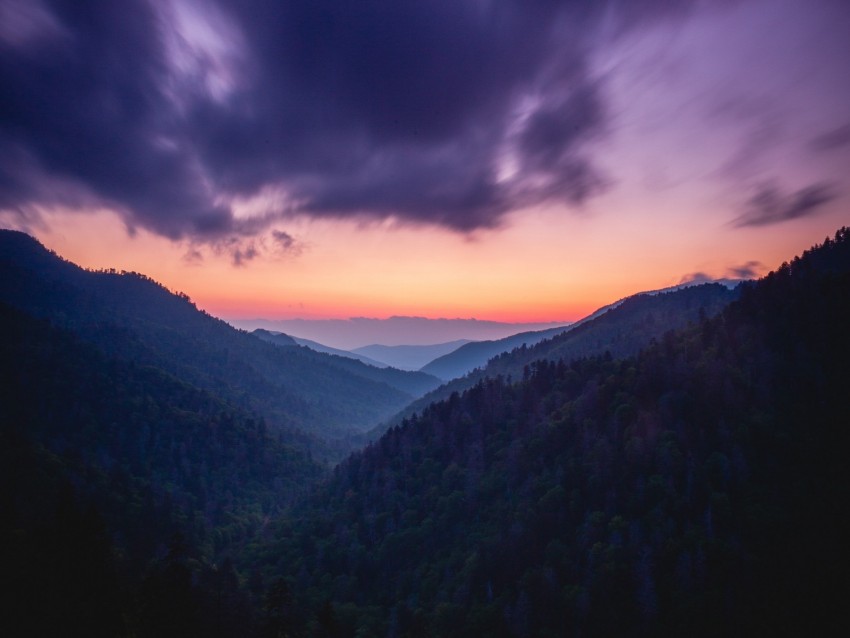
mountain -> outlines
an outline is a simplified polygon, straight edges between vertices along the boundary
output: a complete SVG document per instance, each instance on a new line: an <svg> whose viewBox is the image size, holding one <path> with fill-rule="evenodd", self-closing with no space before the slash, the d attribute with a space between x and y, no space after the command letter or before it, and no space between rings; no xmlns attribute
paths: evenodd
<svg viewBox="0 0 850 638"><path fill-rule="evenodd" d="M844 607L845 544L850 528L847 500L846 372L850 348L850 228L844 230L757 282L743 284L717 312L704 304L716 291L667 298L652 310L643 296L596 317L634 306L600 332L589 322L555 339L505 355L505 366L521 365L529 351L563 353L525 363L519 376L491 376L422 410L328 472L307 450L317 439L265 418L233 389L215 394L191 380L210 378L160 352L169 328L182 338L186 325L222 338L188 301L137 275L83 272L23 236L0 234L0 576L6 594L0 634L116 636L463 636L846 635ZM697 318L652 340L632 356L590 355L564 337L583 330L622 346L626 326L652 325L685 309ZM235 330L240 339L225 344L259 343L274 361L297 346L277 347ZM140 298L118 299L129 290Z"/></svg>
<svg viewBox="0 0 850 638"><path fill-rule="evenodd" d="M432 319L412 316L394 316L384 319L357 317L346 319L229 319L231 325L250 331L260 328L318 342L328 346L349 351L372 344L395 345L427 345L462 340L486 340L499 339L521 332L541 330L559 326L564 322L528 323L510 323L475 319L445 318Z"/></svg>
<svg viewBox="0 0 850 638"><path fill-rule="evenodd" d="M570 330L528 348L520 348L495 358L488 366L488 374L520 375L524 371L524 366L536 360L545 359L552 361L567 360L609 352L614 357L630 356L654 339L660 338L666 332L717 314L740 294L740 290L717 283L707 283L694 286L634 295L609 306L600 315L599 310L589 318L581 321Z"/></svg>
<svg viewBox="0 0 850 638"><path fill-rule="evenodd" d="M89 272L56 256L26 234L0 230L0 301L36 317L43 318L91 343L115 358L155 367L219 397L234 406L261 414L271 428L284 432L305 431L318 438L315 451L325 456L339 454L320 440L343 437L368 427L400 409L418 395L376 380L366 365L355 369L340 357L333 357L304 348L279 348L199 311L185 295L174 294L152 280L137 273L107 271Z"/></svg>
<svg viewBox="0 0 850 638"><path fill-rule="evenodd" d="M294 338L283 333L276 332L272 332L262 329L255 329L251 334L265 341L281 346L295 346L299 345Z"/></svg>
<svg viewBox="0 0 850 638"><path fill-rule="evenodd" d="M0 514L0 550L6 594L0 629L2 635L171 635L182 626L188 635L238 635L242 624L251 620L248 594L239 589L234 570L247 543L326 470L303 452L304 441L285 439L259 419L153 366L115 358L69 331L0 303Z"/></svg>
<svg viewBox="0 0 850 638"><path fill-rule="evenodd" d="M319 352L355 359L369 365L376 367L387 367L387 364L354 352L333 348L317 342L308 339L294 338L297 343Z"/></svg>
<svg viewBox="0 0 850 638"><path fill-rule="evenodd" d="M329 360L334 366L363 378L378 382L414 397L419 397L439 386L441 381L436 377L423 372L401 370L386 366L373 366L351 356L339 355L331 355ZM282 347L292 347L313 350L307 346L300 345L298 340L281 333L270 333L259 328L252 333L259 338Z"/></svg>
<svg viewBox="0 0 850 638"><path fill-rule="evenodd" d="M532 362L520 379L486 378L393 428L368 448L351 456L278 528L274 542L258 550L254 559L287 586L290 613L280 619L283 632L342 635L447 636L590 636L844 635L848 629L842 585L849 563L844 550L850 526L848 507L846 371L850 355L850 228L756 282L742 285L737 298L711 317L705 312L689 325L665 333L634 356L616 359L609 355ZM639 298L620 307L642 306L650 300Z"/></svg>
<svg viewBox="0 0 850 638"><path fill-rule="evenodd" d="M398 345L392 346L379 344L375 344L354 349L353 353L363 355L402 370L419 370L424 366L435 359L453 351L470 342L463 339L450 342L426 345Z"/></svg>
<svg viewBox="0 0 850 638"><path fill-rule="evenodd" d="M492 357L524 345L529 346L568 330L568 325L547 330L521 333L497 340L473 342L465 344L453 351L434 360L422 367L421 371L431 374L445 381L466 375L474 369L485 365Z"/></svg>
<svg viewBox="0 0 850 638"><path fill-rule="evenodd" d="M716 283L677 288L668 292L656 291L638 294L603 307L554 336L530 346L521 346L492 358L485 367L474 370L465 376L451 380L411 404L387 423L393 424L427 407L430 403L448 398L453 392L461 392L472 387L483 379L501 376L520 380L531 362L543 359L553 361L566 360L609 353L616 357L633 355L653 340L660 338L669 330L680 328L705 316L713 316L738 296L739 291ZM379 436L388 426L384 424L367 433L363 438Z"/></svg>
<svg viewBox="0 0 850 638"><path fill-rule="evenodd" d="M280 332L274 332L259 328L250 332L255 336L278 345L296 345L305 346L314 351L354 359L375 367L387 367L387 364L371 359L365 356L348 351L330 347L308 339L304 339L290 336Z"/></svg>

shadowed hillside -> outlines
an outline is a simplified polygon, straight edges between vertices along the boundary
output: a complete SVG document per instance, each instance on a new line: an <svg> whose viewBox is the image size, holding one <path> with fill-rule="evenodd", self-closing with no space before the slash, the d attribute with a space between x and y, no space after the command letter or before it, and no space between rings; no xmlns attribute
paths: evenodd
<svg viewBox="0 0 850 638"><path fill-rule="evenodd" d="M403 391L405 373L394 374L392 386L368 367L303 348L278 348L198 310L185 295L174 294L147 277L136 273L85 271L47 251L31 237L11 231L0 231L0 301L69 330L117 358L159 367L240 407L263 414L270 427L304 431L320 438L337 438L368 427L400 409L428 388L431 381L420 374L413 376Z"/></svg>
<svg viewBox="0 0 850 638"><path fill-rule="evenodd" d="M607 352L616 357L631 356L667 331L683 327L704 317L713 316L740 293L720 284L703 284L669 292L636 295L594 313L588 318L550 338L539 342L532 346L521 346L491 359L486 366L445 384L414 402L388 422L395 424L421 410L433 402L448 398L452 393L466 390L485 378L500 376L516 379L522 378L526 366L539 359L556 361L603 354ZM366 436L377 437L386 430L387 425L383 424L369 432Z"/></svg>
<svg viewBox="0 0 850 638"><path fill-rule="evenodd" d="M532 363L516 383L501 377L482 380L464 393L433 404L336 468L332 478L301 508L301 517L282 523L277 541L256 557L269 573L282 575L293 591L292 632L334 630L339 635L531 636L696 635L842 635L848 629L841 586L848 563L843 549L848 533L846 439L846 368L850 355L850 230L845 230L756 283L744 285L740 298L715 316L665 334L635 357L613 359L610 355Z"/></svg>
<svg viewBox="0 0 850 638"><path fill-rule="evenodd" d="M325 352L333 364L358 376L382 383L415 397L421 396L439 385L440 381L436 376L422 372L401 370L383 365L371 365L365 356L363 360L355 359L356 355L349 356ZM251 333L261 339L279 346L315 350L311 347L299 344L297 340L282 333L272 333L259 329Z"/></svg>
<svg viewBox="0 0 850 638"><path fill-rule="evenodd" d="M264 422L155 367L115 359L66 331L0 304L0 531L5 603L0 628L3 635L56 635L67 632L77 635L169 635L179 626L237 634L240 623L251 619L249 599L236 582L234 568L247 544L253 542L271 518L278 516L325 470L300 450L306 444L300 437L271 431Z"/></svg>
<svg viewBox="0 0 850 638"><path fill-rule="evenodd" d="M423 367L422 371L433 375L445 381L466 375L474 369L485 365L492 357L522 346L530 346L565 331L569 328L565 326L542 331L520 333L503 339L468 343L455 350L432 361Z"/></svg>

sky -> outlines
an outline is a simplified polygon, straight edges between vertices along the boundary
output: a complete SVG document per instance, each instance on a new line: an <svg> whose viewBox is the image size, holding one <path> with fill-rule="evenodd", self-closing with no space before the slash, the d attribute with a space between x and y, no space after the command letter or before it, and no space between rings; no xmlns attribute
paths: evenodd
<svg viewBox="0 0 850 638"><path fill-rule="evenodd" d="M571 321L628 294L706 278L762 275L850 221L850 4L842 0L365 0L121 0L0 0L0 226L27 231L58 254L88 268L115 268L145 273L223 319L267 319L420 316L519 322Z"/></svg>

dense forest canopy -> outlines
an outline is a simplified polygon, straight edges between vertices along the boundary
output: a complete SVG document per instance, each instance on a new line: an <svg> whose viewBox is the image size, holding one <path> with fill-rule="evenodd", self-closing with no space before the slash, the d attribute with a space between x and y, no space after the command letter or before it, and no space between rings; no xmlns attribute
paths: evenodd
<svg viewBox="0 0 850 638"><path fill-rule="evenodd" d="M186 295L172 293L159 284L139 273L108 271L86 271L52 253L26 234L0 230L0 300L24 313L46 319L88 341L112 357L157 367L192 385L207 390L236 407L264 416L268 427L292 439L299 438L320 457L339 460L348 449L341 439L375 425L439 383L436 379L425 374L373 368L359 362L316 352L304 347L276 347L198 310Z"/></svg>
<svg viewBox="0 0 850 638"><path fill-rule="evenodd" d="M0 631L43 635L70 633L97 636L428 636L789 635L843 635L849 627L843 612L844 542L848 535L845 393L850 347L850 230L845 230L734 293L709 286L681 296L636 299L555 339L499 357L461 391L417 408L382 436L329 470L314 455L321 441L300 429L326 418L336 431L363 417L373 393L406 394L386 382L356 374L358 361L339 363L232 331L142 275L85 272L18 235L3 234L0 289L0 498L4 599ZM338 382L345 400L322 412L308 385ZM278 389L287 401L265 404L260 394ZM284 374L281 361L306 366Z"/></svg>
<svg viewBox="0 0 850 638"><path fill-rule="evenodd" d="M710 317L719 312L740 293L738 288L731 289L718 283L693 286L666 292L640 294L629 297L597 311L567 330L559 330L550 337L527 346L504 349L490 359L486 365L440 386L409 405L389 422L393 426L404 418L424 409L431 403L448 398L453 392L463 392L482 380L499 376L515 379L520 379L526 366L540 360L560 361L609 353L617 357L631 356L669 330L683 327L704 317ZM367 433L380 436L388 426L384 424Z"/></svg>
<svg viewBox="0 0 850 638"><path fill-rule="evenodd" d="M146 585L168 559L175 544L185 547L183 559L194 559L199 575L208 574L217 560L233 560L270 519L281 514L304 489L305 481L320 476L323 468L268 429L264 421L244 413L157 368L115 360L71 334L0 304L0 330L4 336L0 353L0 465L3 469L2 491L4 575L12 593L4 620L12 627L29 627L34 635L44 635L66 623L92 623L92 631L107 628L131 601L121 598L121 583L132 590Z"/></svg>
<svg viewBox="0 0 850 638"><path fill-rule="evenodd" d="M842 581L847 561L840 558L847 531L846 366L850 356L850 232L846 230L742 291L741 298L716 316L665 334L634 357L617 359L607 356L530 363L516 383L501 377L483 379L468 391L431 405L337 467L332 478L279 527L278 540L256 558L270 574L283 574L297 596L291 625L309 634L318 627L340 635L531 636L588 635L781 635L799 627L828 634L844 626Z"/></svg>

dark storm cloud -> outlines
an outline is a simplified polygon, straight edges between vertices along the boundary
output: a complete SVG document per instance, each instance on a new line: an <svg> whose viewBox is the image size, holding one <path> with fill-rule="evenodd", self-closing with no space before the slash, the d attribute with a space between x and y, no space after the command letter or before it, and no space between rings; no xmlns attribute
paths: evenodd
<svg viewBox="0 0 850 638"><path fill-rule="evenodd" d="M771 225L814 214L819 208L833 200L838 196L837 188L833 183L820 182L790 193L785 193L775 184L771 183L763 184L751 198L747 201L744 213L734 221L734 225L739 227Z"/></svg>
<svg viewBox="0 0 850 638"><path fill-rule="evenodd" d="M168 237L214 242L257 234L282 217L300 212L316 216L394 217L402 221L435 224L462 231L497 226L505 212L547 201L580 204L604 188L607 181L592 161L593 141L606 130L604 87L588 68L603 16L619 31L688 9L691 1L597 2L449 0L339 2L335 0L209 2L149 0L0 0L5 26L0 31L0 208L25 214L32 207L105 205L121 212L129 227L140 226ZM286 193L286 199L247 219L233 203L259 197L269 186ZM241 245L232 252L236 264L251 260L253 249Z"/></svg>
<svg viewBox="0 0 850 638"><path fill-rule="evenodd" d="M131 0L120 3L101 1L43 3L61 29L62 36L22 42L17 47L3 40L0 58L0 80L4 93L0 115L0 146L3 152L0 202L5 208L45 203L78 206L98 202L121 209L132 222L169 237L215 234L227 229L232 221L226 208L213 204L187 144L166 144L168 136L179 136L163 86L166 69L158 39L156 17L147 2ZM55 188L56 183L67 183L74 188ZM20 2L6 2L12 12ZM8 156L14 157L14 170L9 165Z"/></svg>

